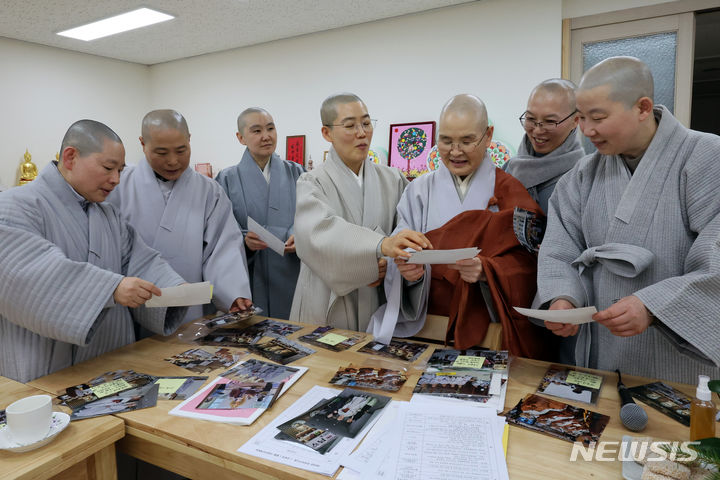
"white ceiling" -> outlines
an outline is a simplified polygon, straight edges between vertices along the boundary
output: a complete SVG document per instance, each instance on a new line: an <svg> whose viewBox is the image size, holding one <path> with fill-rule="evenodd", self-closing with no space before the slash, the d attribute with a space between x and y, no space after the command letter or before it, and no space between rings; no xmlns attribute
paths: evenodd
<svg viewBox="0 0 720 480"><path fill-rule="evenodd" d="M470 2L466 0L113 0L0 0L0 36L91 54L148 65L342 27ZM148 7L177 17L170 21L88 42L61 37L57 32L141 7Z"/></svg>

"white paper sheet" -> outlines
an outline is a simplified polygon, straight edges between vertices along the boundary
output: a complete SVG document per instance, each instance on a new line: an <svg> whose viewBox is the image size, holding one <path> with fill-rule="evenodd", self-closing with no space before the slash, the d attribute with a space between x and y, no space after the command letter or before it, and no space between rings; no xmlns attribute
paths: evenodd
<svg viewBox="0 0 720 480"><path fill-rule="evenodd" d="M322 400L331 398L339 394L340 390L315 385L306 393L236 451L257 457L328 476L334 475L341 465L341 459L345 458L356 447L378 419L381 412L376 413L367 423L355 438L344 437L328 452L323 455L306 446L288 441L278 440L273 437L279 432L277 426L309 410Z"/></svg>
<svg viewBox="0 0 720 480"><path fill-rule="evenodd" d="M161 288L162 296L157 296L153 295L145 304L146 307L171 307L180 306L203 305L211 302L213 286L208 282L201 282L199 283L192 283L171 287Z"/></svg>
<svg viewBox="0 0 720 480"><path fill-rule="evenodd" d="M455 264L458 260L474 258L481 250L476 247L472 247L470 248L444 250L424 250L412 253L406 263L415 264Z"/></svg>
<svg viewBox="0 0 720 480"><path fill-rule="evenodd" d="M592 315L598 311L595 306L563 310L548 310L530 309L517 307L513 307L517 312L529 317L535 318L546 321L569 324L580 324L592 322Z"/></svg>
<svg viewBox="0 0 720 480"><path fill-rule="evenodd" d="M506 480L508 476L502 443L502 438L505 422L504 417L498 417L492 410L457 408L449 409L441 405L401 405L390 427L377 432L373 430L360 447L344 462L349 468L347 473L338 477L349 480L368 479L409 480L413 479L444 480L451 478L461 478L471 480Z"/></svg>
<svg viewBox="0 0 720 480"><path fill-rule="evenodd" d="M267 244L270 249L282 256L284 256L285 243L283 241L263 227L256 221L252 217L248 216L248 231L256 233L260 239Z"/></svg>

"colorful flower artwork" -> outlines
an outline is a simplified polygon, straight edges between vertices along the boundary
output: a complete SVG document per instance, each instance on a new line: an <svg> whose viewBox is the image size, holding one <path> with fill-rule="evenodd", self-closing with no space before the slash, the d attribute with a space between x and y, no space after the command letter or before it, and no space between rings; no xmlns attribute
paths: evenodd
<svg viewBox="0 0 720 480"><path fill-rule="evenodd" d="M435 136L435 122L420 122L416 123L396 124L390 125L389 165L400 169L408 178L413 178L428 171L428 155L434 144Z"/></svg>

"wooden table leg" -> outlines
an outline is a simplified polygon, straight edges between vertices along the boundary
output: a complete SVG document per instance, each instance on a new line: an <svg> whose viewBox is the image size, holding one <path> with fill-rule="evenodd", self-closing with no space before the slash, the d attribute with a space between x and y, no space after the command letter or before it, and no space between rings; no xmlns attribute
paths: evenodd
<svg viewBox="0 0 720 480"><path fill-rule="evenodd" d="M88 459L87 466L87 478L90 480L117 480L117 472L115 448L115 444L111 444L100 450Z"/></svg>

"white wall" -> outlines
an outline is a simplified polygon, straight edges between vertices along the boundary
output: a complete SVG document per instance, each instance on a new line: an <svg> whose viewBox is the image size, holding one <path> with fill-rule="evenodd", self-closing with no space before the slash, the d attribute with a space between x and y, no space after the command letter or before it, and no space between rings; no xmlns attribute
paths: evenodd
<svg viewBox="0 0 720 480"><path fill-rule="evenodd" d="M595 0L563 0L562 11L563 18L571 18L604 13L633 8L653 5L675 1L676 0L605 0L601 1Z"/></svg>
<svg viewBox="0 0 720 480"><path fill-rule="evenodd" d="M306 150L316 163L322 161L322 152L329 147L320 134L319 106L326 96L337 91L352 91L364 99L373 118L379 119L372 144L387 149L389 124L437 119L441 107L454 93L473 92L486 101L490 116L496 126L496 137L516 147L523 135L517 117L523 112L529 91L538 81L560 75L561 25L561 0L486 0L481 2L371 23L162 64L151 67L151 108L175 108L187 117L192 134L193 162L211 162L215 170L234 164L239 160L242 150L234 135L236 115L248 106L260 106L268 109L274 116L279 132L278 153L284 155L286 135L306 135Z"/></svg>
<svg viewBox="0 0 720 480"><path fill-rule="evenodd" d="M7 187L16 184L25 148L29 149L34 163L41 169L54 158L65 132L72 122L84 118L90 118L106 123L120 135L131 153L139 135L141 119L149 104L150 78L149 67L12 40L0 37L0 63L2 70L0 77L0 112L0 182Z"/></svg>

